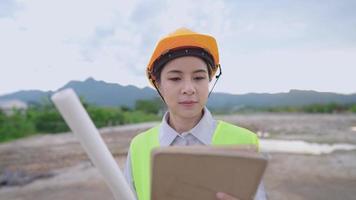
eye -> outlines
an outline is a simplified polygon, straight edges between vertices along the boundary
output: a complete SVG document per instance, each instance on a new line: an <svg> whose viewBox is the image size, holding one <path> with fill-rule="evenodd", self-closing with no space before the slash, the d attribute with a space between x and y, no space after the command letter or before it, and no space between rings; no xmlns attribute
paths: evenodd
<svg viewBox="0 0 356 200"><path fill-rule="evenodd" d="M195 79L193 80L203 80L207 78L204 76L198 76L193 78Z"/></svg>
<svg viewBox="0 0 356 200"><path fill-rule="evenodd" d="M169 78L168 80L173 81L177 81L182 80L178 77L171 77L173 78Z"/></svg>

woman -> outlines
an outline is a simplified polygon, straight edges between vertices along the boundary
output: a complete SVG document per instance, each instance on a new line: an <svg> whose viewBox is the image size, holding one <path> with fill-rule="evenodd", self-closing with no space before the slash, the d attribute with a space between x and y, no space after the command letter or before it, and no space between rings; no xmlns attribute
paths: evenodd
<svg viewBox="0 0 356 200"><path fill-rule="evenodd" d="M211 36L198 33L182 28L165 37L159 41L147 67L147 74L150 81L166 104L168 109L162 120L161 124L152 128L147 131L136 136L131 143L126 165L125 176L132 188L136 193L139 200L148 200L150 196L150 154L152 149L159 146L190 145L198 145L241 144L254 145L258 146L258 139L255 134L247 130L225 122L214 120L209 110L205 107L209 94L209 84L215 74L220 67L218 50L216 40ZM233 200L238 199L222 192L216 194L217 199ZM265 199L265 194L261 186L255 199ZM217 80L220 75L216 76Z"/></svg>

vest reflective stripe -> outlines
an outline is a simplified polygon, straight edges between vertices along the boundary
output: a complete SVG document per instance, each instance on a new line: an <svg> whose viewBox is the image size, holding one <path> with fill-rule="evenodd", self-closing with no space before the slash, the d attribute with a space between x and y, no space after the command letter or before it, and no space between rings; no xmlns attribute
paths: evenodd
<svg viewBox="0 0 356 200"><path fill-rule="evenodd" d="M158 125L136 136L132 141L130 147L131 164L132 168L132 173L135 189L139 200L150 200L150 183L151 165L150 161L152 148L159 147L159 125ZM256 145L258 148L258 137L252 132L246 129L221 121L219 121L213 136L212 141L212 145L229 145L233 144Z"/></svg>

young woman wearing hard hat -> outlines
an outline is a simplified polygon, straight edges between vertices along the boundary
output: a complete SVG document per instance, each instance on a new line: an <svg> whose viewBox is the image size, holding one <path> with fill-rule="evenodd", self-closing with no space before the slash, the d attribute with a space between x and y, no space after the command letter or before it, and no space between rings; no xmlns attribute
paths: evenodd
<svg viewBox="0 0 356 200"><path fill-rule="evenodd" d="M136 136L131 143L125 170L125 176L139 200L150 200L150 154L152 149L159 146L192 145L245 144L258 146L258 139L256 135L248 130L233 125L222 121L215 121L209 111L205 106L209 95L209 85L219 68L220 72L216 77L218 79L221 74L221 69L219 62L219 55L216 40L211 36L194 32L188 29L181 28L163 38L159 41L155 49L147 67L147 75L150 82L155 88L167 106L168 110L164 116L160 125L152 128L147 131ZM217 199L233 200L238 199L222 192L216 194ZM267 199L263 187L260 185L255 199Z"/></svg>

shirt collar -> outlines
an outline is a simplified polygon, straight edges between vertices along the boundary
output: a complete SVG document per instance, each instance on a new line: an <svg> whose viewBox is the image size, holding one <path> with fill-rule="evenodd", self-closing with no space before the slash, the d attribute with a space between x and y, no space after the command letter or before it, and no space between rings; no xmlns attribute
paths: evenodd
<svg viewBox="0 0 356 200"><path fill-rule="evenodd" d="M211 141L213 134L215 130L215 123L216 123L211 114L209 110L205 107L204 106L204 111L203 116L196 126L194 127L190 130L186 132L183 132L181 135L178 133L169 125L167 119L168 121L169 112L166 112L164 116L163 117L162 122L160 127L159 140L161 146L167 146L171 145L175 138L190 133L200 141L204 144L207 145L211 143Z"/></svg>

